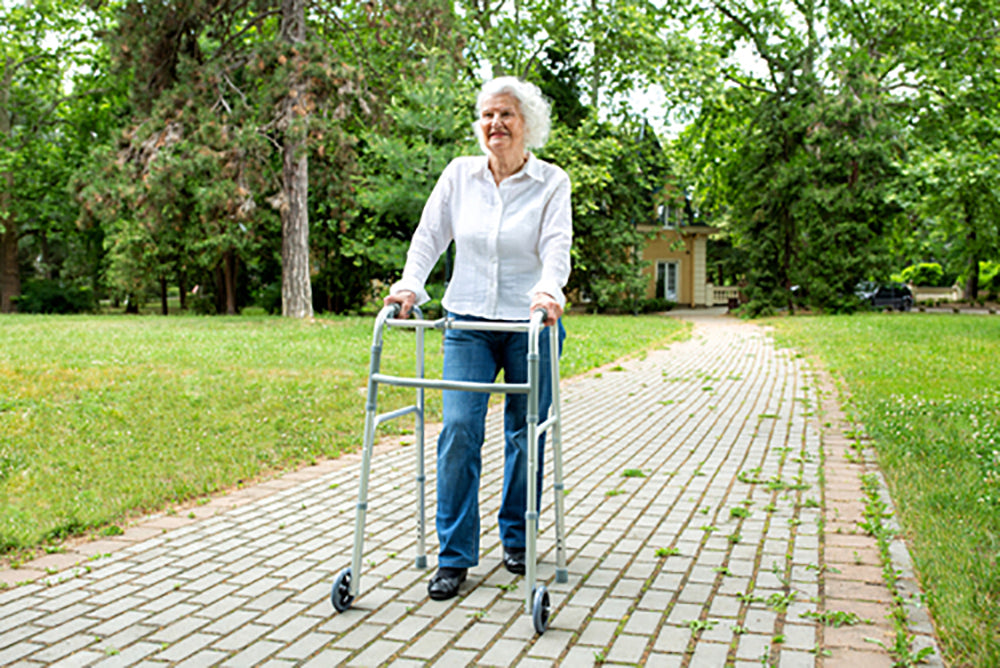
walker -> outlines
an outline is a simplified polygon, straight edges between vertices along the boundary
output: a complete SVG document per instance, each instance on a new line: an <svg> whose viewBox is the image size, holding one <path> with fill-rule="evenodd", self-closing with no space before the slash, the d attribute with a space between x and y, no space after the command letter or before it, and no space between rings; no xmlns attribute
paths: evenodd
<svg viewBox="0 0 1000 668"><path fill-rule="evenodd" d="M551 429L556 529L556 583L568 583L565 554L558 341L558 335L550 335L551 352L552 400L549 419L538 425L539 381L539 335L546 317L545 311L540 309L533 311L529 322L468 322L445 318L425 321L419 308L414 308L415 319L397 319L399 304L384 306L378 315L374 327L367 395L361 472L351 566L340 572L332 586L331 601L338 613L347 610L359 594L365 522L368 505L368 487L375 431L379 424L411 414L415 414L417 552L414 567L426 569L425 526L424 389L433 389L528 395L527 423L528 445L525 574L525 611L531 614L536 633L541 634L547 629L550 612L550 600L546 586L536 583L538 499L537 488L538 451L536 446L539 434ZM424 379L424 333L428 328L515 332L528 332L528 383L482 383ZM414 328L416 336L416 377L389 376L380 372L384 328L390 327ZM377 397L379 384L416 388L415 404L387 413L377 414Z"/></svg>

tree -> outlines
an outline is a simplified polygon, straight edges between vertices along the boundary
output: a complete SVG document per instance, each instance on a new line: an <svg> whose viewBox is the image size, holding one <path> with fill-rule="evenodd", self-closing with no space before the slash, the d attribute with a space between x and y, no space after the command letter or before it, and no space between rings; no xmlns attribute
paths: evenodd
<svg viewBox="0 0 1000 668"><path fill-rule="evenodd" d="M338 61L328 47L306 31L304 2L207 2L203 0L178 0L160 5L131 1L120 7L118 28L110 36L119 69L132 73L135 116L123 139L118 162L130 167L94 180L109 192L136 193L122 216L103 215L113 257L122 259L116 266L135 275L136 281L121 272L110 274L124 287L139 287L151 277L160 282L162 294L166 281L178 281L183 289L197 279L204 288L218 285L218 311L236 313L239 266L255 266L253 250L271 239L269 203L282 217L281 246L283 313L300 318L311 314L308 226L308 157L331 123L339 123L347 113L311 118L320 106L341 109L359 97L351 67ZM93 200L101 194L89 186L84 194ZM207 271L215 276L206 283L199 276ZM162 174L165 178L153 183L150 174ZM141 253L129 249L141 243Z"/></svg>
<svg viewBox="0 0 1000 668"><path fill-rule="evenodd" d="M468 36L470 57L474 65L488 69L494 77L505 74L548 82L554 64L558 63L564 82L569 75L574 78L573 88L587 95L589 107L614 112L631 111L626 98L634 91L647 89L653 83L662 84L682 66L679 56L691 41L677 25L670 25L668 12L659 3L648 0L461 0L464 30Z"/></svg>
<svg viewBox="0 0 1000 668"><path fill-rule="evenodd" d="M574 236L572 252L573 271L568 288L586 296L597 311L614 310L637 312L646 287L640 252L646 237L636 226L652 221L655 214L654 190L665 181L667 174L662 148L651 129L641 121L617 126L607 122L602 123L591 117L575 130L557 126L540 155L567 170L574 190L572 199Z"/></svg>
<svg viewBox="0 0 1000 668"><path fill-rule="evenodd" d="M899 211L896 194L901 148L890 90L891 75L899 62L905 16L879 5L803 3L762 10L753 5L714 0L715 14L705 14L703 26L716 46L714 65L728 85L707 89L698 118L685 134L689 167L703 211L713 211L728 228L736 248L745 251L750 313L763 313L782 306L795 307L796 298L824 310L849 310L856 305L852 289L859 280L887 273L884 237ZM746 70L730 58L735 51L750 48L759 57L759 69Z"/></svg>
<svg viewBox="0 0 1000 668"><path fill-rule="evenodd" d="M384 105L420 58L422 40L449 42L450 8L440 0L401 4L357 3L256 2L184 0L149 5L135 0L124 3L112 45L121 68L133 72L136 115L118 154L136 167L124 178L145 197L122 218L105 217L113 257L134 258L117 264L143 277L163 275L171 282L198 271L213 270L226 297L219 310L236 311L237 270L243 266L263 273L253 278L256 287L266 293L273 265L281 264L282 313L304 317L313 313L312 280L329 273L327 259L312 252L311 244L318 239L321 256L341 243L338 238L356 209L353 199L357 133L367 127L386 129ZM281 215L280 261L262 251L274 238L265 203ZM174 220L151 237L136 233L135 226L163 219L167 212ZM183 181L175 177L152 184L148 175L177 163L170 171L200 176ZM154 135L166 139L143 151L140 147ZM210 265L184 268L195 256ZM154 263L155 270L134 261L138 256ZM127 249L140 241L144 252L138 255ZM164 233L184 225L185 234ZM322 197L307 197L313 186Z"/></svg>
<svg viewBox="0 0 1000 668"><path fill-rule="evenodd" d="M183 299L192 283L200 285L217 295L216 311L237 312L236 275L240 253L250 249L268 218L258 205L272 184L268 136L258 131L257 109L247 91L257 88L261 78L250 70L256 42L243 40L239 36L265 29L268 13L234 13L198 0L154 5L130 1L117 8L117 28L108 32L108 47L115 56L115 70L131 79L132 117L110 155L102 150L79 177L77 190L85 220L95 218L105 231L110 260L108 276L132 309L147 289L159 289L162 310L165 314L167 282L177 282Z"/></svg>
<svg viewBox="0 0 1000 668"><path fill-rule="evenodd" d="M349 57L356 74L349 84L357 90L354 104L318 109L312 123L324 114L322 129L312 131L316 141L310 153L310 203L312 256L314 263L314 301L317 308L339 312L363 308L376 288L393 279L402 266L404 247L420 216L408 207L421 207L448 158L455 154L450 142L470 133L472 76L462 56L464 37L456 28L452 4L443 0L425 0L407 3L346 4L336 16L324 15L315 32L336 51Z"/></svg>
<svg viewBox="0 0 1000 668"><path fill-rule="evenodd" d="M545 60L536 66L535 71L540 89L551 104L554 122L563 124L575 130L584 122L591 111L583 102L582 79L581 68L575 61L577 48L565 43L551 45L545 49Z"/></svg>
<svg viewBox="0 0 1000 668"><path fill-rule="evenodd" d="M978 263L997 256L995 0L956 0L942 7L916 0L809 0L776 7L738 0L667 3L642 0L417 0L405 3L286 0L90 0L108 26L107 40L90 50L86 37L95 31L60 0L6 9L0 136L8 149L0 159L0 308L12 308L13 284L25 277L112 286L121 298L158 293L164 311L168 286L201 286L218 312L236 312L254 292L299 286L281 302L302 316L312 309L346 310L362 304L373 281L384 280L399 265L405 199L393 200L395 185L408 184L417 203L424 175L401 173L396 181L379 180L393 151L406 165L426 146L402 114L471 102L471 91L456 91L453 100L417 102L422 86L438 89L429 53L463 86L485 72L516 74L538 83L554 102L555 130L549 150L580 182L574 199L596 198L580 211L578 243L632 246L625 219L588 219L609 198L641 218L643 197L617 191L618 184L645 190L649 165L628 156L639 135L631 95L653 84L666 89L671 117L694 120L670 152L702 218L727 232L731 263L741 262L755 313L803 302L823 309L850 309L853 282L889 274L888 248L902 263L936 258L974 294ZM598 255L577 258L596 279L586 289L626 304L633 266L623 257L606 257L612 272L597 281ZM67 34L67 25L82 36L53 48L43 34ZM76 172L75 201L59 202L69 174ZM80 84L63 87L69 61ZM744 67L746 52L755 53L756 67ZM435 139L432 152L453 150Z"/></svg>
<svg viewBox="0 0 1000 668"><path fill-rule="evenodd" d="M931 229L943 232L949 243L940 249L947 257L934 258L944 261L952 272L964 277L964 297L969 300L977 299L980 261L1000 256L1000 134L1000 111L996 105L1000 95L1000 52L996 46L1000 27L1000 8L994 3L955 1L918 14L911 70L916 96L913 102L913 159L908 166L908 174L915 180L916 194L910 198L915 215L931 223Z"/></svg>
<svg viewBox="0 0 1000 668"><path fill-rule="evenodd" d="M440 175L451 160L459 155L480 152L472 132L474 91L474 82L463 74L448 53L431 51L426 54L424 68L413 81L404 82L386 112L393 123L386 132L371 130L363 134L362 179L359 183L359 215L351 224L350 234L339 249L352 272L375 278L383 285L397 278L402 270L409 241L421 215L424 205ZM440 283L448 279L441 274Z"/></svg>
<svg viewBox="0 0 1000 668"><path fill-rule="evenodd" d="M282 105L281 116L277 126L284 134L282 148L283 169L280 208L282 224L282 314L293 317L311 317L313 313L309 259L308 182L308 156L304 136L307 132L312 103L302 73L306 64L299 49L306 39L305 0L282 0L280 33L282 41L290 47L289 57L293 64L288 83L288 94Z"/></svg>
<svg viewBox="0 0 1000 668"><path fill-rule="evenodd" d="M35 245L34 257L42 257L42 271L52 277L50 264L50 228L73 218L72 214L57 196L64 189L72 163L79 156L74 151L77 129L64 122L68 102L85 100L91 93L81 89L69 91L63 87L72 66L85 66L93 56L90 38L96 16L73 3L51 0L38 3L0 3L0 145L4 146L0 158L0 313L14 312L22 287L22 263L20 250Z"/></svg>

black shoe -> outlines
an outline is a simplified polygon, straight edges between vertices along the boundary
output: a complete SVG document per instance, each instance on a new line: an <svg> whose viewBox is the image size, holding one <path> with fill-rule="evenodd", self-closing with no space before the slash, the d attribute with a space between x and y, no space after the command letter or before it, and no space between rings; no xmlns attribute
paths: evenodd
<svg viewBox="0 0 1000 668"><path fill-rule="evenodd" d="M514 574L523 575L525 572L525 548L510 548L504 547L503 552L503 562L505 569Z"/></svg>
<svg viewBox="0 0 1000 668"><path fill-rule="evenodd" d="M428 593L431 599L436 600L446 600L455 597L458 593L460 585L466 578L468 568L462 568L440 567L436 573L429 582L428 587Z"/></svg>

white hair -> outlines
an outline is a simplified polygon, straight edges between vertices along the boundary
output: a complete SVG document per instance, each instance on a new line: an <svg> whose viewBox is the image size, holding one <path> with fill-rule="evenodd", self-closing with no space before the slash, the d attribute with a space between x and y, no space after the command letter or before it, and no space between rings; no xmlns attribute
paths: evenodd
<svg viewBox="0 0 1000 668"><path fill-rule="evenodd" d="M525 132L525 146L529 148L541 148L545 144L551 128L550 105L536 85L511 76L504 76L490 80L483 85L478 95L476 107L477 115L481 114L483 106L488 99L500 94L509 94L517 100L524 120ZM482 148L486 153L486 146L480 125L477 121L474 125L476 134Z"/></svg>

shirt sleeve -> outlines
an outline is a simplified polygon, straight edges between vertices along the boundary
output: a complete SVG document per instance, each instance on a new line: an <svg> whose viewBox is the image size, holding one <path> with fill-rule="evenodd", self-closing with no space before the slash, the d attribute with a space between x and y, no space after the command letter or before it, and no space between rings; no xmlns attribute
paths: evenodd
<svg viewBox="0 0 1000 668"><path fill-rule="evenodd" d="M416 296L417 305L423 304L431 299L424 286L428 276L440 256L452 240L453 232L450 213L450 202L453 189L454 162L445 169L424 206L420 221L411 241L401 279L390 286L390 295L405 290L412 291Z"/></svg>
<svg viewBox="0 0 1000 668"><path fill-rule="evenodd" d="M541 279L529 290L529 298L540 292L549 294L564 308L566 303L566 299L562 289L567 283L570 272L570 252L573 234L572 228L571 185L568 175L560 169L555 175L556 185L543 211L538 250L542 265Z"/></svg>

